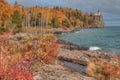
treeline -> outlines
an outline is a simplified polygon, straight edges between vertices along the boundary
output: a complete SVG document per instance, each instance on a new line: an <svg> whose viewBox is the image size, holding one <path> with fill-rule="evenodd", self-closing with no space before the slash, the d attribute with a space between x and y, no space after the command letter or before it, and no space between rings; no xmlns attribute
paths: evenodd
<svg viewBox="0 0 120 80"><path fill-rule="evenodd" d="M35 6L35 7L28 8L20 5L16 2L15 3L13 6L9 5L5 0L0 0L0 26L1 30L9 30L7 29L19 31L23 26L23 28L26 27L24 28L33 27L39 27L43 28L44 26L44 28L51 27L55 28L62 27L68 28L79 27L88 27L88 26L90 27L95 26L94 15L94 14L90 13L92 14L85 13L80 10L74 10L70 8L66 8L56 7L52 8Z"/></svg>

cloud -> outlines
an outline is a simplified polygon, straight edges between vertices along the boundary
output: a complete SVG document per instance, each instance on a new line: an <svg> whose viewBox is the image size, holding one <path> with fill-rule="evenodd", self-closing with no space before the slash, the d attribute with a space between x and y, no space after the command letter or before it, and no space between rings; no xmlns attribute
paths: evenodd
<svg viewBox="0 0 120 80"><path fill-rule="evenodd" d="M84 11L91 11L91 12L95 11L99 9L104 12L117 13L117 14L120 13L120 0L6 0L9 2L13 4L14 2L15 1L16 1L25 6L33 6L37 5L44 6L52 6L50 7L54 6L58 6L69 7L73 8L82 9Z"/></svg>

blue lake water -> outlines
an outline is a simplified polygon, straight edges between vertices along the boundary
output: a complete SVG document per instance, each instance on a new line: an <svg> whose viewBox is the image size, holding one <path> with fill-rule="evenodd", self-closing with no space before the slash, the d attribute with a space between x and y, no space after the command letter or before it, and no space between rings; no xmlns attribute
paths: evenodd
<svg viewBox="0 0 120 80"><path fill-rule="evenodd" d="M72 33L64 34L60 36L59 37L59 38L70 41L74 43L78 44L82 46L85 46L90 47L90 50L98 50L108 52L115 53L119 53L120 55L120 26L110 26L112 27L99 28L83 29L82 29L79 31Z"/></svg>

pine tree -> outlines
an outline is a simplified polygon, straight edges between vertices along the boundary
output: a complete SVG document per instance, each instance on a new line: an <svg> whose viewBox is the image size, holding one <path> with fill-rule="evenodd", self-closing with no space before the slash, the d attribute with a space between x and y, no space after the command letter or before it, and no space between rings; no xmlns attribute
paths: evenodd
<svg viewBox="0 0 120 80"><path fill-rule="evenodd" d="M51 26L54 28L58 28L59 26L59 22L57 18L53 18L51 21Z"/></svg>
<svg viewBox="0 0 120 80"><path fill-rule="evenodd" d="M15 10L12 16L12 21L11 19L12 25L12 29L15 29L15 31L21 31L22 27L22 18L19 12L17 11L19 10Z"/></svg>

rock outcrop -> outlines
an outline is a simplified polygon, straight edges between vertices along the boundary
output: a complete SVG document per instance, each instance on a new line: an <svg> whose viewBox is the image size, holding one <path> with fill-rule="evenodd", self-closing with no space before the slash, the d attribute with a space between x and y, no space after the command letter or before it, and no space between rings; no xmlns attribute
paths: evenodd
<svg viewBox="0 0 120 80"><path fill-rule="evenodd" d="M71 42L59 39L57 41L58 44L64 45L60 47L63 47L61 48L72 50L89 50L89 47L86 47L75 44Z"/></svg>
<svg viewBox="0 0 120 80"><path fill-rule="evenodd" d="M62 40L58 40L58 42L60 45L60 53L58 57L59 60L67 61L72 63L79 64L85 66L87 66L89 63L90 62L93 60L95 60L104 59L108 61L108 62L111 61L112 55L110 54L108 54L104 52L91 51L87 49L89 48L84 47L80 47L80 46L75 44L68 41Z"/></svg>
<svg viewBox="0 0 120 80"><path fill-rule="evenodd" d="M103 17L99 10L98 11L95 15L94 18L95 22L95 26L99 28L101 28L105 26L103 21Z"/></svg>
<svg viewBox="0 0 120 80"><path fill-rule="evenodd" d="M76 72L68 68L64 67L60 65L44 65L43 67L42 65L40 72L34 73L34 80L97 80L91 77L85 76L81 74L78 72Z"/></svg>

